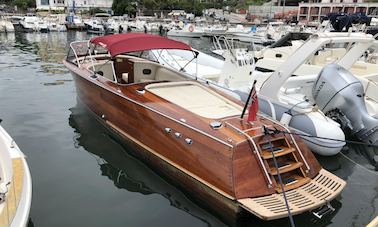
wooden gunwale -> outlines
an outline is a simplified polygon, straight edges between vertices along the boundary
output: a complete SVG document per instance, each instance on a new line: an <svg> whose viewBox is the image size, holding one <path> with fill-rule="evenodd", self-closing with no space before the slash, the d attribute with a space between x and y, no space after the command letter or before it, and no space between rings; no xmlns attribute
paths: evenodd
<svg viewBox="0 0 378 227"><path fill-rule="evenodd" d="M139 106L154 112L177 123L196 131L201 134L218 142L231 148L235 147L231 144L225 141L211 135L207 133L202 130L195 127L186 123L171 117L149 106L142 103L136 101L124 95L120 94L121 90L118 91L120 92L114 92L114 90L110 89L109 90L109 86L105 86L104 83L99 82L96 78L91 78L90 76L90 72L86 70L82 69L74 69L77 67L73 67L72 68L71 63L64 61L64 64L71 70L75 72L75 74L86 80L96 84L98 86L120 97ZM79 72L84 72L89 75L87 76L82 76ZM122 89L122 86L117 87ZM134 84L131 84L127 86L131 86ZM111 81L108 82L112 83ZM133 83L136 84L138 83Z"/></svg>

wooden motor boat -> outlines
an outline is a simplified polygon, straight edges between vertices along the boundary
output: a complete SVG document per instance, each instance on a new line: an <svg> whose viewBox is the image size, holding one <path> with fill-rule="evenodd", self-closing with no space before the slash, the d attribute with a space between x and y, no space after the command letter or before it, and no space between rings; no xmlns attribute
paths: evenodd
<svg viewBox="0 0 378 227"><path fill-rule="evenodd" d="M218 209L232 207L235 212L245 210L265 220L278 219L289 215L285 204L284 193L292 214L298 214L321 207L340 194L346 183L321 167L311 152L297 136L290 134L290 130L278 122L259 116L257 121L250 122L240 117L243 107L238 101L175 70L166 67L152 60L142 58L145 51L153 49L178 49L192 51L187 44L154 35L130 33L98 37L82 42L73 42L64 64L73 74L79 100L85 104L101 122L130 144L139 148L138 156L173 179L194 192L201 198ZM281 130L289 133L270 133L275 130ZM278 178L282 177L282 185Z"/></svg>
<svg viewBox="0 0 378 227"><path fill-rule="evenodd" d="M20 150L17 145L4 129L0 125L0 204L0 226L5 227L27 226L29 218L29 213L31 204L32 188L30 172L24 155Z"/></svg>

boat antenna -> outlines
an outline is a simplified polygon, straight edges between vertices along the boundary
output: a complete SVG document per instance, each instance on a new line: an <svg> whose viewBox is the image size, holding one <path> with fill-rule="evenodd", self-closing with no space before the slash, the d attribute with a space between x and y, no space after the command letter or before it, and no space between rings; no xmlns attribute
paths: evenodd
<svg viewBox="0 0 378 227"><path fill-rule="evenodd" d="M283 200L284 198L286 208L288 212L288 215L291 227L295 227L295 224L290 209L287 199L286 194L284 187L284 186L277 161L273 150L273 146L270 137L270 135L275 134L275 132L272 133L264 124L263 127L264 134L267 138L269 146L269 151L271 152L274 165L277 171L277 174L280 186L282 190Z"/></svg>
<svg viewBox="0 0 378 227"><path fill-rule="evenodd" d="M252 87L252 89L251 89L246 102L245 104L240 118L243 119L245 113L251 97L252 93L255 88L255 84L257 83L257 80L254 80Z"/></svg>

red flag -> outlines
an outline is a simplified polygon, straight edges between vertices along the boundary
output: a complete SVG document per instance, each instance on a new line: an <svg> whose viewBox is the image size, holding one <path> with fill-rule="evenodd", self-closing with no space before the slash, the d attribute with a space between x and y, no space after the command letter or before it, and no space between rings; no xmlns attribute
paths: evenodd
<svg viewBox="0 0 378 227"><path fill-rule="evenodd" d="M252 121L256 121L257 117L258 107L258 101L256 89L254 84L252 88L253 90L252 95L251 93L252 102L249 109L248 117L247 121L249 122Z"/></svg>

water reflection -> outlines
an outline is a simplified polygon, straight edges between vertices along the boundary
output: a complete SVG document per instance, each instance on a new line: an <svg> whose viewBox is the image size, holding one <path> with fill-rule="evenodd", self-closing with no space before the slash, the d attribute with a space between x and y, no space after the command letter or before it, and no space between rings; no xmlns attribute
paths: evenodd
<svg viewBox="0 0 378 227"><path fill-rule="evenodd" d="M46 73L52 75L67 74L68 71L61 63L67 52L69 43L74 40L88 39L86 33L80 32L75 32L61 33L55 32L57 33L20 33L0 34L0 51L9 51L9 48L15 48L21 50L25 54L24 59L20 58L19 64L25 66L25 64L31 64L31 62L41 62L40 69L39 67L41 73ZM17 52L18 56L20 54L18 50Z"/></svg>
<svg viewBox="0 0 378 227"><path fill-rule="evenodd" d="M139 193L146 195L157 193L169 200L170 205L186 212L210 226L220 226L224 224L189 200L186 196L155 173L145 165L133 157L128 154L127 150L131 148L122 147L116 142L105 132L103 127L93 118L81 106L77 105L76 107L70 109L71 113L69 120L70 126L74 128L76 133L74 140L77 147L81 146L87 151L94 155L103 175L112 180L115 186L120 189L125 189L131 192Z"/></svg>

